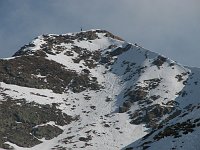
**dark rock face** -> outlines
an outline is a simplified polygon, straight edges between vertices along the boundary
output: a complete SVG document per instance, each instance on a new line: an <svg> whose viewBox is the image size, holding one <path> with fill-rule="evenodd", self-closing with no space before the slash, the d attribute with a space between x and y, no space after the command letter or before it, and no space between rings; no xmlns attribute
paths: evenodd
<svg viewBox="0 0 200 150"><path fill-rule="evenodd" d="M30 43L29 44L24 46L20 48L20 50L16 52L13 56L15 56L28 55L32 53L29 51L22 51L27 48L31 48L35 46L34 44Z"/></svg>
<svg viewBox="0 0 200 150"><path fill-rule="evenodd" d="M33 128L32 130L32 134L39 139L45 138L45 140L49 140L57 136L63 132L63 130L55 126L50 125L46 125L44 126L38 126L37 128Z"/></svg>
<svg viewBox="0 0 200 150"><path fill-rule="evenodd" d="M109 52L107 51L105 55L101 57L99 62L101 62L99 63L106 66L106 68L107 68L112 65L114 64L117 59L118 58L114 58L114 56L117 56L129 50L131 50L129 49L133 46L130 44L128 44L124 47L117 47L117 48L112 45L109 47L107 48L109 49L113 49L113 51ZM129 71L131 71L127 69L127 73Z"/></svg>
<svg viewBox="0 0 200 150"><path fill-rule="evenodd" d="M147 97L148 92L144 90L142 89L144 88L141 88L131 91L128 92L126 96L125 94L125 98L127 96L129 96L129 100L132 102L135 102L145 99L146 95Z"/></svg>
<svg viewBox="0 0 200 150"><path fill-rule="evenodd" d="M143 81L148 84L147 89L149 90L154 89L159 86L160 83L162 79L156 78L152 79L146 80Z"/></svg>
<svg viewBox="0 0 200 150"><path fill-rule="evenodd" d="M196 130L197 130L198 127L200 127L200 118L197 116L192 116L195 118L189 119L183 119L184 116L189 115L189 112L195 111L199 109L200 108L200 104L198 104L195 106L191 104L190 104L183 109L184 110L179 110L177 109L172 112L171 115L164 120L155 128L148 134L142 138L141 144L138 146L143 148L147 147L148 148L150 144L165 138L167 137L171 137L174 138L174 142L180 138L186 136L184 135L190 134ZM171 121L170 120L174 118L179 118L177 122ZM173 148L171 149L175 149L177 148ZM185 121L182 121L183 120ZM152 140L149 140L150 139Z"/></svg>
<svg viewBox="0 0 200 150"><path fill-rule="evenodd" d="M110 52L111 57L112 56L116 56L122 54L122 53L127 51L133 46L130 44L128 44L123 48L120 47L115 49L114 51Z"/></svg>
<svg viewBox="0 0 200 150"><path fill-rule="evenodd" d="M8 84L14 84L27 87L38 88L44 88L51 89L55 92L60 93L64 91L65 85L68 85L71 80L71 76L76 76L75 72L63 69L63 66L53 61L50 61L42 57L28 56L22 56L24 57L19 57L14 59L8 60L0 60L0 80ZM37 75L46 76L46 78L38 78Z"/></svg>
<svg viewBox="0 0 200 150"><path fill-rule="evenodd" d="M174 138L177 138L183 135L180 134L187 134L192 132L195 130L192 128L195 128L197 123L194 123L190 121L192 120L187 120L187 121L180 123L175 124L170 126L167 126L164 130L160 132L156 135L154 136L154 140L159 140L165 137L170 136L174 136Z"/></svg>
<svg viewBox="0 0 200 150"><path fill-rule="evenodd" d="M127 90L124 95L124 98L127 99L123 104L124 105L119 107L119 111L120 113L127 112L132 105L136 102L140 105L146 104L146 106L152 103L153 101L151 100L155 100L159 98L161 96L157 95L154 95L150 97L147 96L149 91L149 90L154 89L159 86L160 83L162 79L154 78L155 79L144 80L144 83L146 83L146 86L142 87L143 86L135 86L137 87L133 90L131 89L127 89Z"/></svg>
<svg viewBox="0 0 200 150"><path fill-rule="evenodd" d="M32 103L28 103L24 100L14 100L11 98L7 96L5 96L6 101L1 101L0 106L0 147L5 148L7 148L4 142L8 141L13 143L19 146L26 147L31 147L40 143L42 142L36 138L40 138L51 139L62 133L62 130L56 126L51 125L37 126L38 125L44 124L49 122L50 121L54 121L56 125L58 125L62 126L67 124L76 119L66 114L62 113L62 111L56 108L56 105L40 105L33 102Z"/></svg>
<svg viewBox="0 0 200 150"><path fill-rule="evenodd" d="M81 74L83 75L79 75L73 78L72 82L69 85L69 87L73 92L78 93L83 91L87 89L93 90L97 90L100 89L100 85L98 85L97 81L94 79L89 79L87 75L88 74Z"/></svg>
<svg viewBox="0 0 200 150"><path fill-rule="evenodd" d="M76 92L80 92L88 88L92 90L93 89L98 89L99 87L97 81L94 81L90 79L88 75L84 75L78 74L75 71L71 70L64 69L64 66L60 64L53 61L48 60L42 57L30 56L25 56L21 57L18 57L14 59L8 60L0 60L0 81L4 82L8 84L14 84L22 86L43 89L50 89L57 93L62 93L73 79L74 82L70 85L73 91ZM39 75L44 76L44 78L38 77L36 76ZM83 88L78 88L80 87L85 87Z"/></svg>
<svg viewBox="0 0 200 150"><path fill-rule="evenodd" d="M88 137L80 137L79 140L82 141L87 142L93 139L92 138L91 136L86 136Z"/></svg>
<svg viewBox="0 0 200 150"><path fill-rule="evenodd" d="M77 36L75 38L79 40L88 40L86 41L90 40L94 40L98 38L99 38L97 34L96 35L96 31L89 31L85 32L81 32L75 35Z"/></svg>
<svg viewBox="0 0 200 150"><path fill-rule="evenodd" d="M73 46L70 52L72 53L75 52L79 55L77 57L73 59L74 63L78 63L82 60L84 61L84 65L91 69L97 66L98 61L99 62L101 54L100 55L100 51L97 50L92 52L84 48L83 48L77 46Z"/></svg>
<svg viewBox="0 0 200 150"><path fill-rule="evenodd" d="M128 99L122 104L124 105L119 107L119 111L120 113L127 112L129 109L133 104L133 103L138 102L139 104L148 103L150 102L148 101L151 101L146 98L148 93L148 87L142 87L138 86L135 90L128 89L125 93L124 95L125 96L123 97Z"/></svg>
<svg viewBox="0 0 200 150"><path fill-rule="evenodd" d="M133 114L130 114L130 118L132 119L131 123L135 124L139 124L144 123L148 126L147 127L151 128L155 128L159 125L158 123L163 116L167 114L169 114L176 108L171 107L167 107L161 106L158 104L154 104L156 105L152 105L147 107L140 110L136 110Z"/></svg>
<svg viewBox="0 0 200 150"><path fill-rule="evenodd" d="M156 60L154 60L153 64L157 66L159 69L160 67L161 66L165 63L163 62L166 62L167 58L166 58L162 56L158 56Z"/></svg>
<svg viewBox="0 0 200 150"><path fill-rule="evenodd" d="M190 73L188 72L186 73L184 73L176 75L175 78L179 79L178 80L178 82L180 82L184 80L183 77L187 75L188 74ZM186 80L185 82L187 82ZM183 84L185 84L184 82Z"/></svg>

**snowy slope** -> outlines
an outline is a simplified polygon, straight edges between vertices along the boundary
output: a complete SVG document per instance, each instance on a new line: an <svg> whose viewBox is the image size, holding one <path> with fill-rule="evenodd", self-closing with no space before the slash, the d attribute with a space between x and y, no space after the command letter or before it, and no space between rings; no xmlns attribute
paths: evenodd
<svg viewBox="0 0 200 150"><path fill-rule="evenodd" d="M183 136L174 137L172 129L170 134L164 132L167 126L172 126L178 123L186 122L190 118L192 123L198 124L198 113L199 99L198 101L199 90L199 76L200 72L198 68L193 68L185 67L163 56L145 49L138 45L129 43L118 37L104 30L90 30L77 33L41 35L15 53L12 58L1 60L2 72L0 88L0 97L2 102L7 101L10 99L20 105L25 105L20 101L25 99L25 103L39 105L41 109L45 105L49 105L52 109L55 103L57 111L75 118L69 122L64 124L52 119L35 123L31 128L39 130L42 134L31 132L30 134L36 141L34 145L29 143L23 145L16 139L11 139L10 134L4 142L3 148L12 147L18 150L31 149L35 150L64 149L89 149L93 150L106 149L114 150L119 149L159 149L163 143L169 143L161 149L188 149L188 138L193 139L194 145L193 149L197 149L200 145L197 142L199 135L198 125L190 127L194 132L189 131L185 134L181 133L186 130L184 126L176 131ZM46 127L47 125L61 129L63 133L47 138L47 135L43 135L38 127ZM18 119L17 124L23 124L28 122ZM48 71L53 68L55 71ZM25 76L25 80L20 79ZM163 137L161 133L165 133Z"/></svg>
<svg viewBox="0 0 200 150"><path fill-rule="evenodd" d="M199 110L200 106L199 99L199 89L200 89L199 85L200 73L199 68L190 68L191 73L190 74L187 80L187 83L185 87L179 93L180 96L175 99L177 107L177 110L174 116L171 120L163 121L160 126L159 128L155 129L147 136L127 146L123 149L129 148L138 149L160 149L160 146L161 148L166 150L170 149L185 150L191 149L198 150L200 145L199 144L199 140L200 134L199 130L200 124Z"/></svg>

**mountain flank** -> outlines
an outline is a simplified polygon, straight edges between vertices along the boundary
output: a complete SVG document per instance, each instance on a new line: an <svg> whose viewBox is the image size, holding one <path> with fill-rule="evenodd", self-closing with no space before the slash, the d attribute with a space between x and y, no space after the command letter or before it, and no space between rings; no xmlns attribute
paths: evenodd
<svg viewBox="0 0 200 150"><path fill-rule="evenodd" d="M200 132L200 119L199 114L200 102L199 98L200 80L200 69L184 66L166 57L148 50L139 45L130 43L119 37L105 30L96 29L92 30L57 35L53 34L40 35L28 44L20 48L12 57L8 58L0 59L0 148L6 149L27 150L60 150L81 149L94 150L105 149L114 150L118 149L131 150L143 150L145 149L154 150L162 148L164 150L174 149L187 150L189 149L198 150L200 146L199 142Z"/></svg>

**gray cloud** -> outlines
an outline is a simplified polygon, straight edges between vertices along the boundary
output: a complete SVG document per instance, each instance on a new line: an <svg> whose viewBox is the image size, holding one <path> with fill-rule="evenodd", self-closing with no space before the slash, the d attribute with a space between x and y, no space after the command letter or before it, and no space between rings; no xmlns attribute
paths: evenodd
<svg viewBox="0 0 200 150"><path fill-rule="evenodd" d="M4 1L0 1L0 17L2 18L0 24L0 57L6 57L10 56L23 45L31 41L36 36L46 33L58 33L75 32L79 31L81 26L85 29L96 28L100 28L108 30L122 37L128 41L139 44L146 48L164 55L180 62L181 63L194 66L200 66L198 58L200 51L199 39L200 39L200 0L150 0L152 1L142 0L80 0L47 0L43 1L25 0L11 1L13 0L6 0Z"/></svg>

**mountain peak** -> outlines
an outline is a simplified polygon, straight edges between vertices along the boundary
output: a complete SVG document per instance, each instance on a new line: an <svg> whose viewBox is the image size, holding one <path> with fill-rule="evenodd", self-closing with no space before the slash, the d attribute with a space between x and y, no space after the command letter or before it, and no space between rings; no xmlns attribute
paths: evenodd
<svg viewBox="0 0 200 150"><path fill-rule="evenodd" d="M0 147L7 149L11 148L19 150L28 149L42 149L46 150L53 149L132 149L159 149L162 143L164 150L173 149L189 149L187 145L190 145L189 137L194 141L196 141L197 149L199 148L198 138L200 122L199 116L200 110L199 96L200 80L200 69L185 67L163 56L145 49L135 44L129 43L105 30L96 29L92 30L58 35L54 34L41 35L15 53L13 59L0 59L0 114L5 114L0 116ZM163 141L168 144L163 145Z"/></svg>
<svg viewBox="0 0 200 150"><path fill-rule="evenodd" d="M30 43L24 46L13 55L14 56L28 55L36 53L36 54L45 55L45 53L52 54L57 54L61 52L69 45L75 45L76 43L85 42L86 45L87 43L88 42L97 41L107 40L107 41L111 40L115 40L124 41L123 39L117 36L116 36L109 32L105 30L96 29L92 29L92 30L78 32L74 33L60 34L61 35L55 34L50 34L42 35L37 37Z"/></svg>

